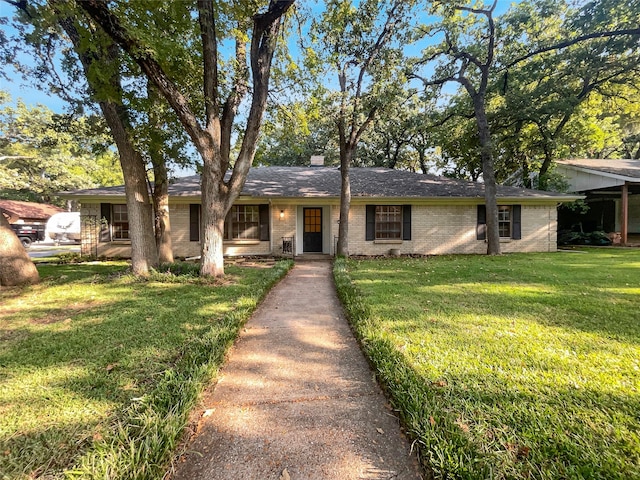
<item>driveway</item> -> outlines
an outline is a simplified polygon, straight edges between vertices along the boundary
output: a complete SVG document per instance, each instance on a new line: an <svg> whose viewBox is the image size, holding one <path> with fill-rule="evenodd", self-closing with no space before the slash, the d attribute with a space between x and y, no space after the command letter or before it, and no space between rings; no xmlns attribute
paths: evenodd
<svg viewBox="0 0 640 480"><path fill-rule="evenodd" d="M62 243L57 246L51 241L46 241L40 242L33 243L27 251L30 258L38 258L49 257L64 253L80 253L80 245L73 243Z"/></svg>

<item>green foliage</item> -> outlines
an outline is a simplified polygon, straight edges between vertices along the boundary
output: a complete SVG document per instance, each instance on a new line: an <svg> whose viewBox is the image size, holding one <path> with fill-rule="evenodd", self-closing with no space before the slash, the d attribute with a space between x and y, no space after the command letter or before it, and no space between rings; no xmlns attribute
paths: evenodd
<svg viewBox="0 0 640 480"><path fill-rule="evenodd" d="M566 246L567 245L582 245L605 246L611 245L612 241L606 233L602 231L586 232L577 232L565 231L563 232L558 232L558 245Z"/></svg>
<svg viewBox="0 0 640 480"><path fill-rule="evenodd" d="M414 170L436 170L450 176L477 180L481 172L477 134L471 101L462 90L443 89L437 80L455 73L466 52L486 59L486 19L456 7L469 6L488 8L490 2L437 2L428 6L406 4L396 38L387 46L378 66L366 71L362 100L351 104L360 67L391 3L330 1L320 17L313 21L311 29L301 25L300 47L305 60L296 62L295 83L278 91L297 92L269 116L259 163L307 164L310 154L323 154L332 159L337 158L337 135L330 133L344 100L346 120L360 126L372 108L376 108L376 124L361 137L355 161L357 165L381 165ZM638 0L629 4L620 0L577 4L561 0L534 0L515 3L496 17L495 57L487 88L486 107L491 129L496 176L500 183L519 174L524 185L535 186L531 179L541 178L540 187L557 189L547 171L555 160L563 157L640 158L640 127L637 97L638 60L637 35L598 39L535 55L511 65L513 61L534 51L583 34L619 28L632 28L640 22ZM345 97L336 92L340 87L330 72L345 73ZM477 85L480 71L472 61L464 73ZM433 60L438 52L451 52L453 61L439 64ZM427 82L422 100L413 94L418 80ZM418 59L406 54L420 50ZM283 77L292 73L282 68ZM397 48L411 43L411 48Z"/></svg>
<svg viewBox="0 0 640 480"><path fill-rule="evenodd" d="M291 266L291 262L281 262L269 269L228 267L226 279L215 284L205 284L194 278L187 267L165 267L175 273L156 274L150 279L139 279L127 273L127 263L109 263L39 267L43 282L37 286L0 292L0 336L2 340L0 390L3 414L0 418L0 471L8 478L117 478L158 479L164 474L184 431L188 416L202 389L215 375L238 331L267 291Z"/></svg>
<svg viewBox="0 0 640 480"><path fill-rule="evenodd" d="M628 88L637 92L638 62L637 34L595 39L529 56L530 52L590 33L634 27L640 20L640 4L635 0L632 8L624 1L591 2L577 5L561 0L515 2L504 14L495 17L496 31L495 57L489 73L485 105L491 130L497 180L504 181L519 171L524 185L531 186L532 173L539 172L540 186L548 188L545 175L556 159L582 156L612 158L635 155L637 144L633 133L625 134L625 125L638 125L621 117L625 99L634 97L620 93ZM472 2L434 4L430 12L435 15L435 22L419 28L419 39L442 38L442 43L430 45L416 62L419 68L416 72L430 88L441 93L439 79L459 77L458 69L472 54L481 63L487 58L486 18L458 7L470 7ZM473 128L461 128L472 109L469 97L457 94L441 100L438 107L452 119L439 130L439 143L444 158L454 165L450 170L457 175L467 176L477 170L478 150L471 138L476 134ZM467 65L463 75L477 88L480 84L480 67L474 60ZM489 2L474 2L474 8L489 8ZM435 62L444 52L448 61Z"/></svg>
<svg viewBox="0 0 640 480"><path fill-rule="evenodd" d="M368 0L357 3L347 0L333 0L327 2L320 18L312 20L311 37L314 43L311 53L314 59L324 65L325 73L316 80L326 86L334 84L335 88L325 90L325 102L329 107L325 114L330 116L335 123L343 125L347 136L354 135L374 112L384 112L402 92L406 79L402 53L403 41L407 38L410 19L408 13L415 2L386 2L378 0ZM328 72L333 72L334 78L327 77Z"/></svg>
<svg viewBox="0 0 640 480"><path fill-rule="evenodd" d="M327 114L326 106L321 99L315 98L312 93L306 101L293 101L287 105L271 104L263 125L263 131L253 165L309 166L310 156L315 155L325 155L325 165L333 165L339 162L339 150L334 133L335 125L331 116Z"/></svg>
<svg viewBox="0 0 640 480"><path fill-rule="evenodd" d="M640 328L636 319L640 298L637 282L640 254L632 250L600 249L584 253L520 254L499 257L447 256L424 259L395 259L335 262L336 284L351 322L384 387L408 429L430 478L593 479L598 478L617 479L640 478L640 439L636 415L640 404L637 392Z"/></svg>
<svg viewBox="0 0 640 480"><path fill-rule="evenodd" d="M55 114L44 106L29 107L19 100L15 108L4 103L0 111L0 130L2 134L0 141L0 188L0 195L5 198L12 198L43 202L63 203L56 197L56 193L65 190L122 184L123 180L117 158L110 146L110 140L104 124L99 118L92 116L75 118L67 115Z"/></svg>
<svg viewBox="0 0 640 480"><path fill-rule="evenodd" d="M161 273L171 274L177 276L186 276L197 277L199 273L199 264L191 262L176 262L172 263L162 264L158 267L157 271Z"/></svg>
<svg viewBox="0 0 640 480"><path fill-rule="evenodd" d="M640 21L639 5L627 11L628 5L618 1L590 3L574 8L567 2L524 2L513 7L501 20L501 31L506 45L500 53L500 62L511 67L497 71L501 75L494 79L496 89L501 89L502 102L496 104L492 114L499 144L503 145L501 162L511 165L512 170L519 167L526 173L538 170L541 176L541 186L545 187L544 175L555 159L570 157L614 158L627 155L623 150L623 122L620 117L624 95L619 94L627 88L637 89L638 63L637 35L627 35L591 40L536 55L511 65L512 61L531 51L585 34L627 28L633 23L629 20L635 17L635 25Z"/></svg>

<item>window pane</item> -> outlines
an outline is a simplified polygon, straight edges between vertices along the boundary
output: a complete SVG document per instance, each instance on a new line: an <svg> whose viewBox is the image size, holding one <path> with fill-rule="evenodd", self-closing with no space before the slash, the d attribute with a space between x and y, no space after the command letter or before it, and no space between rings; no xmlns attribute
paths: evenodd
<svg viewBox="0 0 640 480"><path fill-rule="evenodd" d="M511 206L498 206L498 218L499 236L502 238L511 238Z"/></svg>
<svg viewBox="0 0 640 480"><path fill-rule="evenodd" d="M376 206L375 227L375 239L402 239L402 206Z"/></svg>
<svg viewBox="0 0 640 480"><path fill-rule="evenodd" d="M228 217L228 221L225 226L225 230L228 234L230 239L259 239L259 207L256 205L233 205Z"/></svg>
<svg viewBox="0 0 640 480"><path fill-rule="evenodd" d="M304 231L307 233L318 233L322 231L321 227L322 217L322 209L309 209L304 209Z"/></svg>
<svg viewBox="0 0 640 480"><path fill-rule="evenodd" d="M112 207L112 212L113 216L112 221L113 239L130 239L129 230L129 226L127 209L125 205L114 204Z"/></svg>

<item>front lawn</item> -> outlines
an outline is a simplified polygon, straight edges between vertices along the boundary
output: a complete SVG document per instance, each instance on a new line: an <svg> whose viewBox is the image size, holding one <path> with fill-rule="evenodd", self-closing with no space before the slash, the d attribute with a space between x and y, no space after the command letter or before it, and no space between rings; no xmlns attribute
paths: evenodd
<svg viewBox="0 0 640 480"><path fill-rule="evenodd" d="M191 410L203 385L212 378L228 347L266 290L286 272L291 263L281 263L272 268L227 267L225 279L212 285L191 275L193 268L185 267L177 274L157 273L147 280L139 280L125 273L126 263L111 263L38 266L43 282L33 287L0 289L0 479L61 478L65 470L67 476L81 478L162 478Z"/></svg>
<svg viewBox="0 0 640 480"><path fill-rule="evenodd" d="M487 256L449 256L424 259L338 260L334 271L339 292L366 352L414 440L426 469L436 479L640 479L640 250L600 249L586 252Z"/></svg>

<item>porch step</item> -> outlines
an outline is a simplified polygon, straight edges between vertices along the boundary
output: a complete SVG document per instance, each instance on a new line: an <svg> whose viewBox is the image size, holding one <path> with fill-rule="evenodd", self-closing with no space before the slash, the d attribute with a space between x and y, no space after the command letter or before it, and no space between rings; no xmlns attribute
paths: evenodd
<svg viewBox="0 0 640 480"><path fill-rule="evenodd" d="M312 253L304 253L295 256L295 260L306 261L326 261L330 260L334 257L328 254Z"/></svg>

